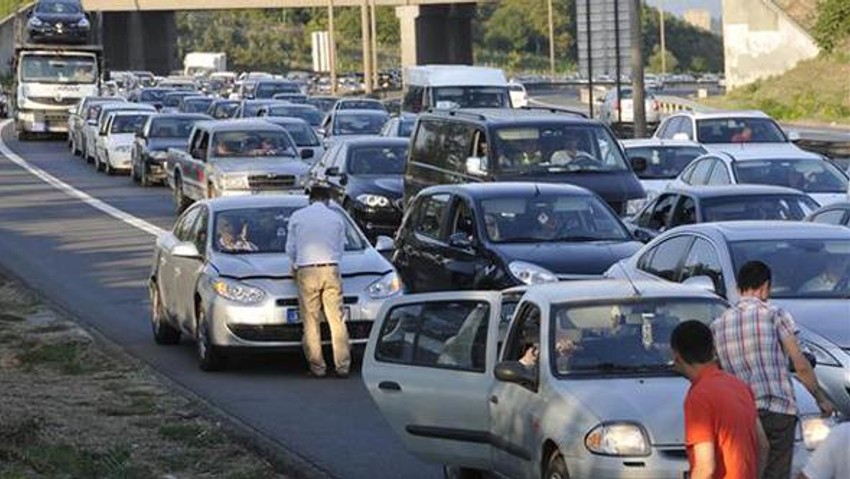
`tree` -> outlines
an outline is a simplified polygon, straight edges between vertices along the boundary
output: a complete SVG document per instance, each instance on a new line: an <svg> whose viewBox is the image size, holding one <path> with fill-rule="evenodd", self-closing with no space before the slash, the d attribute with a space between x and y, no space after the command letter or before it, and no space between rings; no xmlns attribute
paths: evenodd
<svg viewBox="0 0 850 479"><path fill-rule="evenodd" d="M833 51L836 46L841 44L846 38L850 37L850 1L844 0L821 0L818 7L817 18L813 30L813 35L817 43L824 51L829 52Z"/></svg>
<svg viewBox="0 0 850 479"><path fill-rule="evenodd" d="M663 67L666 66L666 72L669 73L675 71L679 65L679 61L676 57L670 50L666 50L666 55L662 55L660 46L656 46L654 49L647 62L647 71L654 73L662 73L664 69ZM666 56L666 65L662 65L662 57Z"/></svg>
<svg viewBox="0 0 850 479"><path fill-rule="evenodd" d="M700 57L705 63L703 71L719 72L724 70L724 56L722 39L718 35L697 28L672 15L665 15L665 25L666 45L668 52L672 53L681 65L691 68L696 58ZM659 10L649 7L644 7L642 14L643 37L644 41L643 50L647 63L650 61L650 57L660 46ZM668 62L668 71L673 71Z"/></svg>

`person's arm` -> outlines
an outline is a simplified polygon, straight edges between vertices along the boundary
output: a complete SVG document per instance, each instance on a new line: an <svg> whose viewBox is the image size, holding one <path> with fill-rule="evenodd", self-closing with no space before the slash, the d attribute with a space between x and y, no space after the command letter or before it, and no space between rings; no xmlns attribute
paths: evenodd
<svg viewBox="0 0 850 479"><path fill-rule="evenodd" d="M767 461L769 452L769 442L760 420L757 416L756 418L757 447L758 461L758 477L762 477L764 471L767 465Z"/></svg>
<svg viewBox="0 0 850 479"><path fill-rule="evenodd" d="M831 415L834 411L834 406L825 395L819 386L812 367L808 360L803 355L797 339L794 335L786 335L782 340L782 347L791 360L797 376L806 388L815 399L819 408L824 415Z"/></svg>
<svg viewBox="0 0 850 479"><path fill-rule="evenodd" d="M710 442L701 442L693 445L694 459L694 463L693 468L690 472L690 479L712 479L714 474L716 465L715 460L715 451L714 444Z"/></svg>
<svg viewBox="0 0 850 479"><path fill-rule="evenodd" d="M287 236L285 248L286 253L290 260L291 270L293 273L297 270L296 259L297 256L296 251L297 248L295 238L296 222L293 214L293 216L290 219L288 226Z"/></svg>

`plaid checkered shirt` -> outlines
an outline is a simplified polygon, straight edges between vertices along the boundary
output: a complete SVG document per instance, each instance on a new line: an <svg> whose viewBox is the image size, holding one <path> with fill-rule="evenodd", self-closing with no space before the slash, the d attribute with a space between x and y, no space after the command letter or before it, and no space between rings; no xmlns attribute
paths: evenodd
<svg viewBox="0 0 850 479"><path fill-rule="evenodd" d="M792 317L786 312L754 297L743 297L735 306L730 308L711 324L718 358L722 368L750 385L756 398L756 408L780 414L796 415L797 411L793 387L791 381L788 358L782 347L781 342L784 338L795 334L796 327Z"/></svg>

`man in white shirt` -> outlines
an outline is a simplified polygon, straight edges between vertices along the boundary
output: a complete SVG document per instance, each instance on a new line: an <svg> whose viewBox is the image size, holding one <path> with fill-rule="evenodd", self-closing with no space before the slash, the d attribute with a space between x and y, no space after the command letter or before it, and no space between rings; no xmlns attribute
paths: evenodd
<svg viewBox="0 0 850 479"><path fill-rule="evenodd" d="M322 352L320 324L323 311L331 333L336 375L343 378L348 377L350 366L350 353L348 332L343 317L343 305L342 282L339 270L339 264L344 251L346 226L343 216L329 206L331 191L324 187L314 186L310 193L310 205L294 212L289 221L286 249L299 290L300 315L303 326L303 346L312 377L326 377L326 366Z"/></svg>
<svg viewBox="0 0 850 479"><path fill-rule="evenodd" d="M850 427L850 423L842 423L833 428L826 439L819 445L799 476L799 479L840 479L850 477Z"/></svg>

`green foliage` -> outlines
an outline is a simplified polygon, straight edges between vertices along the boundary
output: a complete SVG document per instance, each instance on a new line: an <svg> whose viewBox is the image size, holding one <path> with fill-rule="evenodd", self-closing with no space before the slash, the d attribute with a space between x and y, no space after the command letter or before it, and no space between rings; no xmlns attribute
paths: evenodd
<svg viewBox="0 0 850 479"><path fill-rule="evenodd" d="M820 47L827 52L831 52L846 39L850 36L850 1L846 0L822 0L820 3L816 21L813 30L813 36Z"/></svg>
<svg viewBox="0 0 850 479"><path fill-rule="evenodd" d="M666 72L673 72L678 68L679 62L675 55L670 50L666 50L666 55L662 55L660 46L656 46L654 50L648 59L646 66L646 71L653 73L661 73L665 71L662 67L666 66ZM666 64L667 65L662 65L662 57L666 57Z"/></svg>
<svg viewBox="0 0 850 479"><path fill-rule="evenodd" d="M664 21L667 52L674 56L681 69L702 72L719 72L724 70L724 59L722 38L714 33L699 29L672 15L666 13ZM648 65L652 62L651 57L660 47L660 15L657 9L650 7L644 7L642 18L643 38L643 53ZM668 61L668 72L676 71Z"/></svg>

